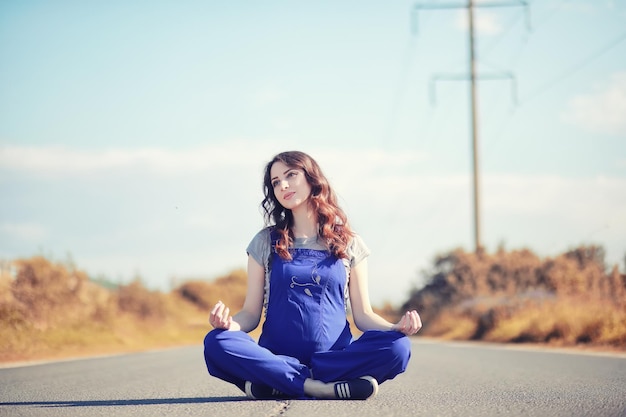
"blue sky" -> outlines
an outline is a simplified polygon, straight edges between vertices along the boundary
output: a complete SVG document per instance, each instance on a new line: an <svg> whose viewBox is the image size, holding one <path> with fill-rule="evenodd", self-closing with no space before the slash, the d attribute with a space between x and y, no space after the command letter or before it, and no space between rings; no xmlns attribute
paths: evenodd
<svg viewBox="0 0 626 417"><path fill-rule="evenodd" d="M416 10L414 4L438 5L448 2L374 1L176 1L59 1L5 1L0 4L0 192L0 258L11 259L42 253L62 261L70 252L79 268L123 283L140 274L150 287L168 290L174 280L216 276L245 265L245 246L262 224L260 212L262 166L277 152L293 149L305 150L318 160L336 189L352 223L370 247L370 286L374 303L401 303L436 255L458 247L473 249L470 152L469 85L464 81L432 81L438 76L468 74L466 10ZM582 244L604 245L608 263L623 266L626 252L626 3L618 1L533 1L524 7L477 8L477 69L482 76L507 72L515 78L478 82L482 236L487 250L529 248L541 256L554 256Z"/></svg>

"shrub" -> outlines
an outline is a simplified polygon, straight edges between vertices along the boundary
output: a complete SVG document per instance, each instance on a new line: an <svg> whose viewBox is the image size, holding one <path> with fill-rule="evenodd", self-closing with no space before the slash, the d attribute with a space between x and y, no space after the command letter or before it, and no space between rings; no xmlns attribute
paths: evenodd
<svg viewBox="0 0 626 417"><path fill-rule="evenodd" d="M202 310L207 310L213 307L217 302L221 300L230 308L233 313L242 307L245 299L247 280L247 275L244 270L238 269L230 273L211 282L208 281L196 280L186 282L173 291L179 294L182 298L195 305Z"/></svg>
<svg viewBox="0 0 626 417"><path fill-rule="evenodd" d="M459 339L477 339L504 342L548 342L571 345L580 343L605 344L626 347L626 277L615 267L607 274L602 248L592 246L577 248L555 258L543 260L527 250L507 252L500 250L493 255L483 252L477 254L456 250L436 258L432 270L426 273L426 285L420 289L413 289L402 309L418 308L424 323L423 334Z"/></svg>

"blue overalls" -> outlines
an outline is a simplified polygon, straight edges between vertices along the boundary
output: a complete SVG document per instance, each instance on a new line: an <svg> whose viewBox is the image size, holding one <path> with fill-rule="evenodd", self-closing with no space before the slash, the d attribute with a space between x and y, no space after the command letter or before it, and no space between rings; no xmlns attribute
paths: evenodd
<svg viewBox="0 0 626 417"><path fill-rule="evenodd" d="M368 331L353 341L349 324L346 319L345 290L347 283L346 271L343 262L327 251L296 248L291 250L292 260L287 261L272 253L269 294L265 320L258 344L246 332L215 329L208 333L204 340L206 365L211 375L236 385L243 391L246 381L266 385L295 398L304 397L304 381L308 378L329 382L352 379L367 375L374 377L379 384L405 371L410 355L410 341L404 334L394 331Z"/></svg>

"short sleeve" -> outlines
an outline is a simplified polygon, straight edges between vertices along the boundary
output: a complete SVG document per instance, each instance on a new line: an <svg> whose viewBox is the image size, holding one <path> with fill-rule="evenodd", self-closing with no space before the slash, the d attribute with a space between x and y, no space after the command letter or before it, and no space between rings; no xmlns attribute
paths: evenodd
<svg viewBox="0 0 626 417"><path fill-rule="evenodd" d="M350 264L351 269L360 263L364 259L370 255L370 251L362 239L359 235L355 234L348 248L348 252Z"/></svg>
<svg viewBox="0 0 626 417"><path fill-rule="evenodd" d="M249 244L246 250L247 254L249 255L259 263L259 265L265 266L269 257L271 249L270 234L269 228L264 228L255 235Z"/></svg>

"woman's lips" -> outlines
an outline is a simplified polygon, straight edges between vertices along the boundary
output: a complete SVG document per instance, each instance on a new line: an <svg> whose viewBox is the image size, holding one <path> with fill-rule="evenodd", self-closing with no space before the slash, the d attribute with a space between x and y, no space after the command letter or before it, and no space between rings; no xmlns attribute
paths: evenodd
<svg viewBox="0 0 626 417"><path fill-rule="evenodd" d="M295 193L296 192L287 192L289 193L285 193L283 197L286 200L288 200L292 198Z"/></svg>

